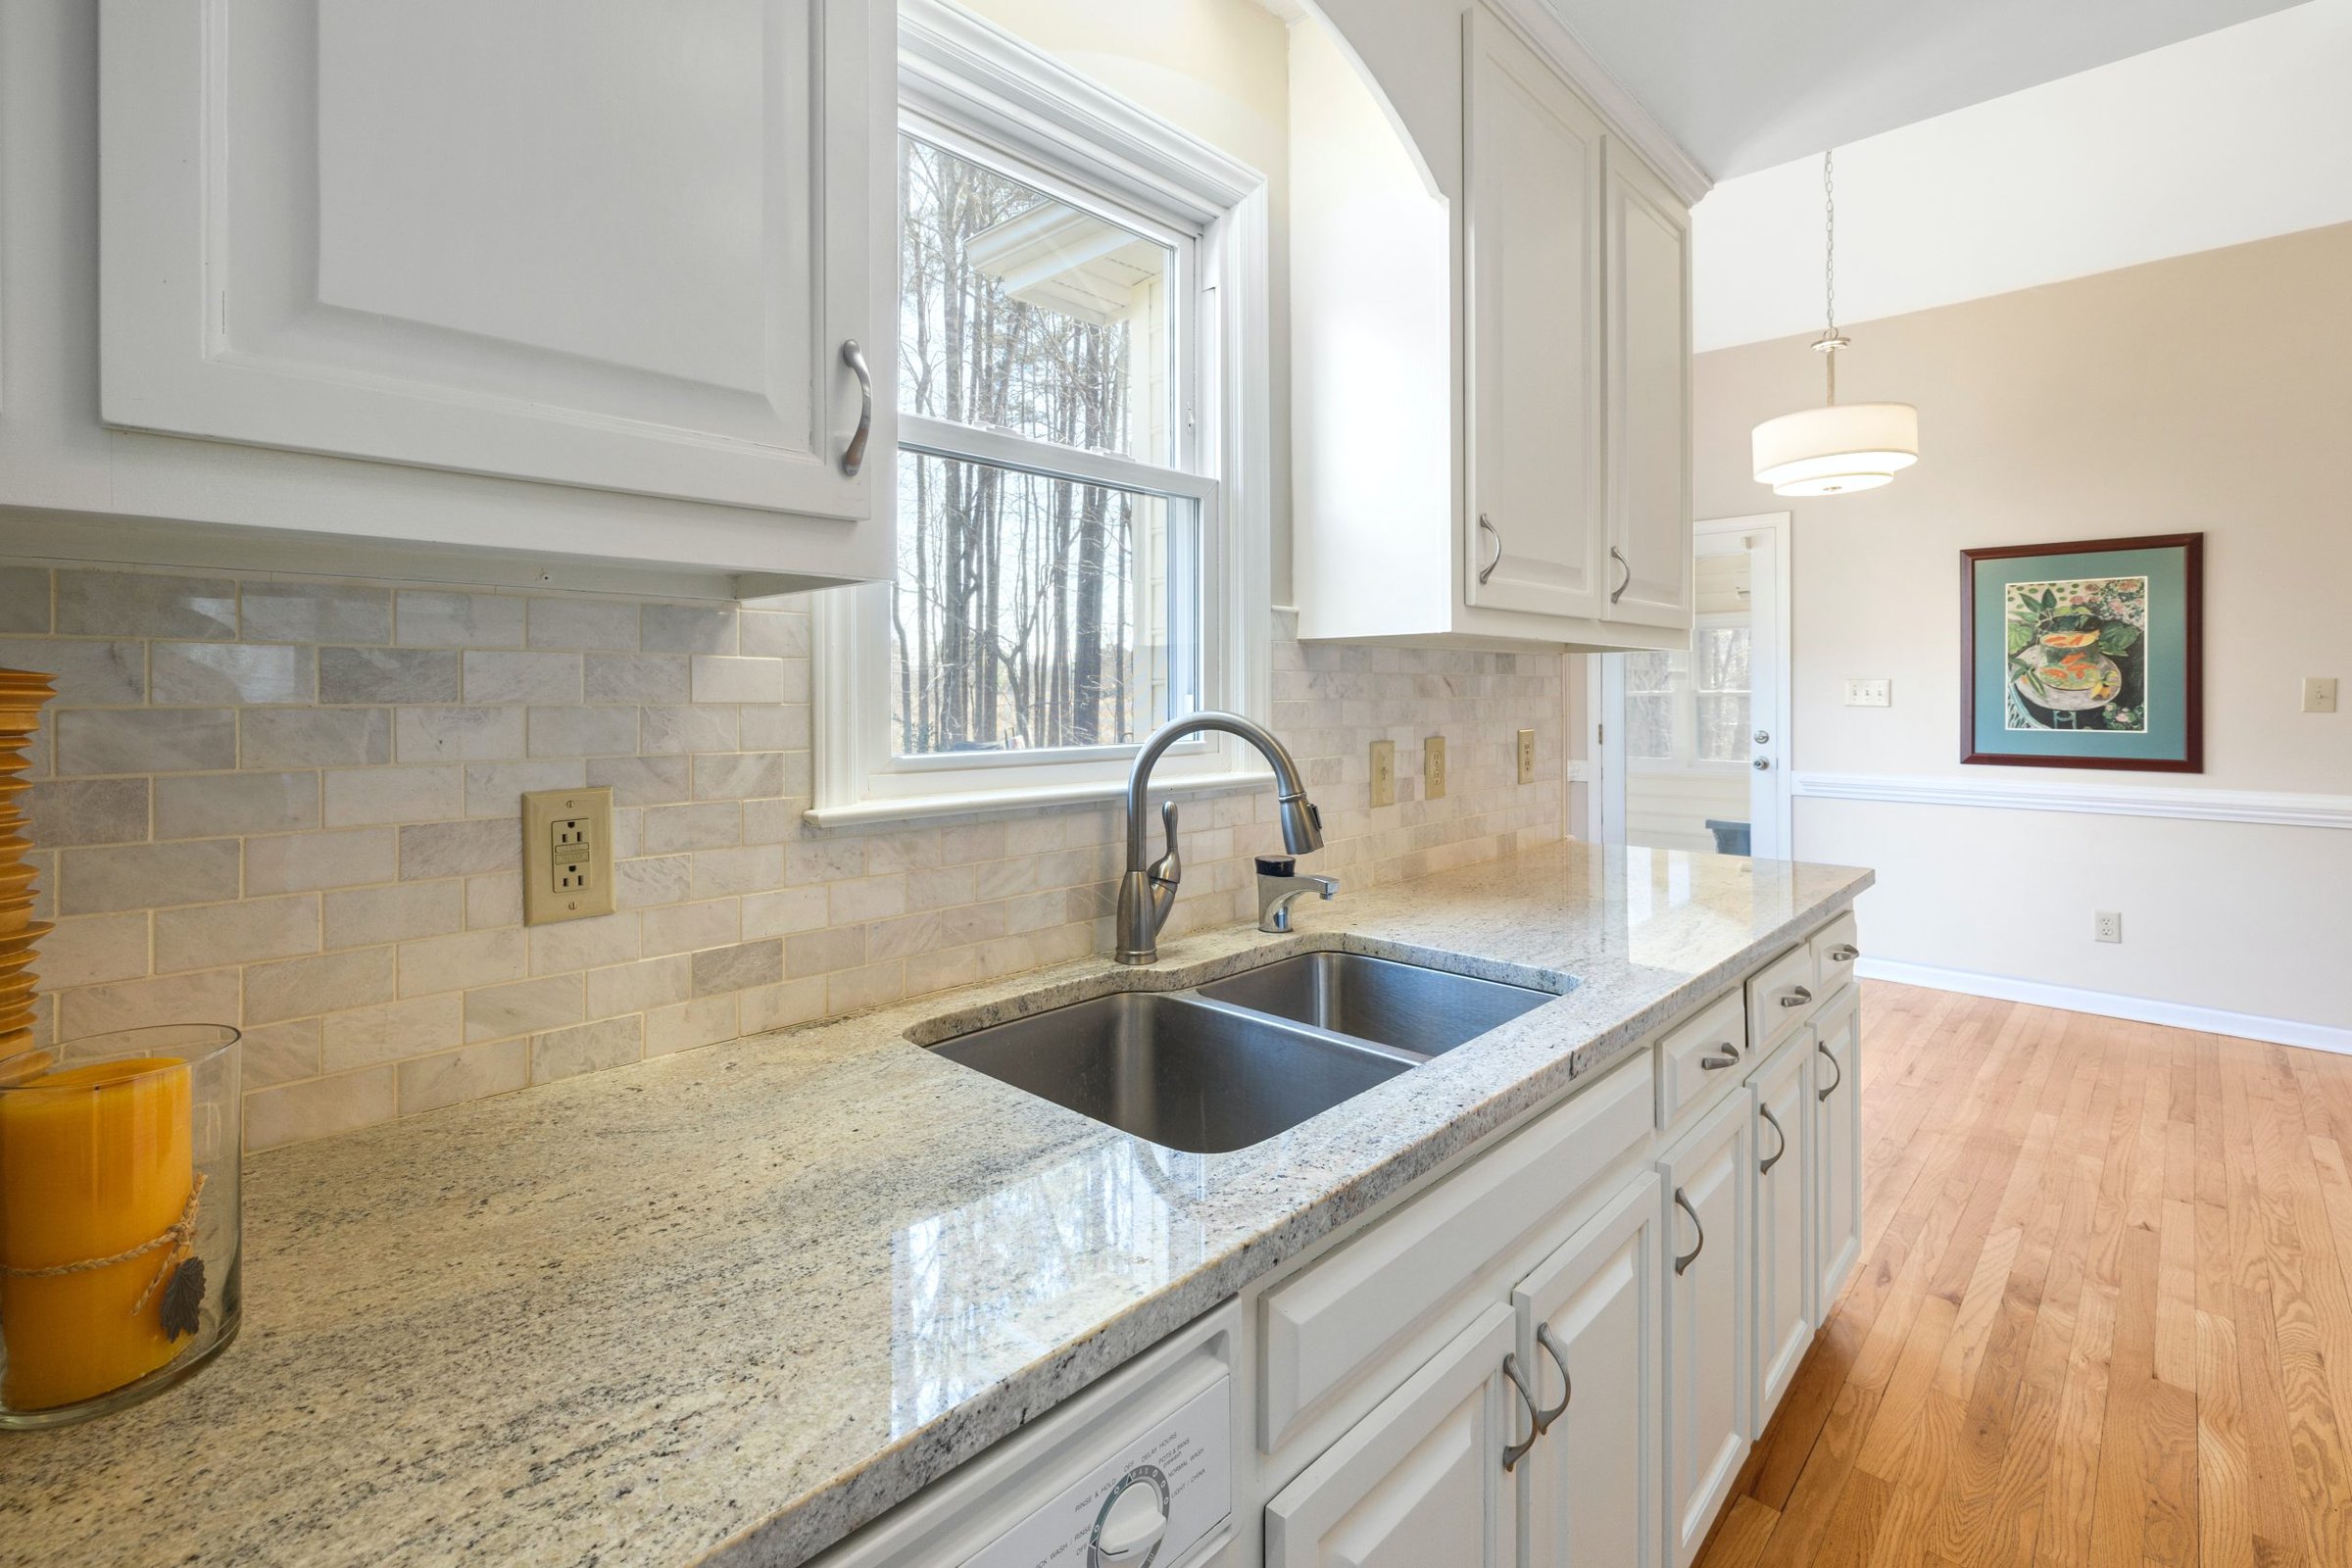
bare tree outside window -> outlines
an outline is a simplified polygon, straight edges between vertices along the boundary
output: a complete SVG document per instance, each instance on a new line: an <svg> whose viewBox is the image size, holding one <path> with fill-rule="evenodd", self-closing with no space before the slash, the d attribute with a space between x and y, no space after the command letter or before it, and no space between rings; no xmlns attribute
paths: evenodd
<svg viewBox="0 0 2352 1568"><path fill-rule="evenodd" d="M1171 662L1187 612L1174 590L1189 576L1172 558L1190 535L1167 497L944 452L904 451L899 467L900 570L893 600L893 746L903 756L1131 743L1191 690ZM1171 287L1176 270L1171 247L946 150L906 135L900 139L901 274L899 400L902 411L1030 443L1165 465L1173 448Z"/></svg>

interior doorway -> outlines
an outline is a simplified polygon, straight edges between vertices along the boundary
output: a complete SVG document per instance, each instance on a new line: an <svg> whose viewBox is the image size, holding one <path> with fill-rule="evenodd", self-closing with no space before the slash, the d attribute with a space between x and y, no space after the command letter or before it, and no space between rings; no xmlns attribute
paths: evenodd
<svg viewBox="0 0 2352 1568"><path fill-rule="evenodd" d="M1700 521L1694 531L1696 599L1691 646L1686 651L1606 655L1588 661L1593 772L1590 831L1599 841L1657 849L1787 858L1791 853L1788 781L1789 514L1777 513Z"/></svg>

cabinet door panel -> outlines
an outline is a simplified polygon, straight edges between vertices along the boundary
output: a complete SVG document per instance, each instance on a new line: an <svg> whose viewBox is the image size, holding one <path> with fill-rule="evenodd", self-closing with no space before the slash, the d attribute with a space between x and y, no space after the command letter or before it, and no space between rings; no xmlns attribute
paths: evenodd
<svg viewBox="0 0 2352 1568"><path fill-rule="evenodd" d="M1754 1109L1754 1267L1757 1353L1751 1389L1750 1438L1759 1438L1812 1341L1814 1283L1807 1232L1814 1200L1807 1038L1799 1038L1781 1049L1750 1080L1748 1090Z"/></svg>
<svg viewBox="0 0 2352 1568"><path fill-rule="evenodd" d="M1688 217L1654 176L1611 145L1606 177L1610 440L1608 466L1609 618L1643 625L1689 627L1693 621Z"/></svg>
<svg viewBox="0 0 2352 1568"><path fill-rule="evenodd" d="M687 0L653 8L612 0L109 0L102 27L102 416L115 425L466 471L850 518L866 514L871 472L846 476L839 462L860 405L841 341L876 338L868 234L867 0Z"/></svg>
<svg viewBox="0 0 2352 1568"><path fill-rule="evenodd" d="M1474 6L1466 17L1469 479L1464 533L1464 593L1471 606L1561 615L1595 616L1601 609L1600 210L1602 126L1596 118L1538 56L1501 23Z"/></svg>
<svg viewBox="0 0 2352 1568"><path fill-rule="evenodd" d="M1566 1406L1526 1460L1528 1560L1539 1568L1659 1568L1660 1361L1659 1179L1646 1173L1605 1210L1587 1223L1513 1293L1520 1319L1520 1348L1540 1399L1556 1403L1561 1369L1535 1337L1539 1325L1544 1329L1569 1378Z"/></svg>
<svg viewBox="0 0 2352 1568"><path fill-rule="evenodd" d="M1527 1424L1500 1367L1512 1348L1514 1316L1498 1302L1353 1427L1265 1507L1265 1560L1269 1568L1424 1568L1441 1562L1451 1568L1516 1568L1518 1545L1514 1480L1501 1464L1503 1448Z"/></svg>
<svg viewBox="0 0 2352 1568"><path fill-rule="evenodd" d="M1690 1562L1726 1498L1747 1448L1751 1300L1748 1228L1753 1150L1751 1106L1745 1094L1734 1094L1658 1165L1665 1196L1663 1237L1666 1341L1666 1544L1676 1568ZM1681 1256L1690 1260L1679 1274L1673 1265Z"/></svg>
<svg viewBox="0 0 2352 1568"><path fill-rule="evenodd" d="M1807 1094L1812 1110L1817 1285L1811 1308L1816 1322L1825 1320L1859 1259L1861 1241L1861 1151L1860 1097L1862 1061L1858 994L1849 986L1825 1006L1813 1024L1812 1084Z"/></svg>

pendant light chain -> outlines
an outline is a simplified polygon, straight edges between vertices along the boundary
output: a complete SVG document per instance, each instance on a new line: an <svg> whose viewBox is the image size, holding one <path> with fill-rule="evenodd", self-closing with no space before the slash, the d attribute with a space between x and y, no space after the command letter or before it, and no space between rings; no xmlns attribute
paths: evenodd
<svg viewBox="0 0 2352 1568"><path fill-rule="evenodd" d="M1837 401L1836 368L1838 348L1843 345L1837 331L1835 300L1835 262L1836 215L1833 150L1825 151L1823 176L1825 211L1825 310L1826 329L1822 344L1827 366L1827 403L1833 407Z"/></svg>

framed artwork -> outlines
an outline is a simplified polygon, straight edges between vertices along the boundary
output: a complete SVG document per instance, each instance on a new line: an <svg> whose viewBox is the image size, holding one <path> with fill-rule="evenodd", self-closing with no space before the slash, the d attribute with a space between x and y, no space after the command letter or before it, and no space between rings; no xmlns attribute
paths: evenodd
<svg viewBox="0 0 2352 1568"><path fill-rule="evenodd" d="M2185 534L1963 551L1962 557L1963 669L1962 760L1965 763L2202 772L2202 534Z"/></svg>

